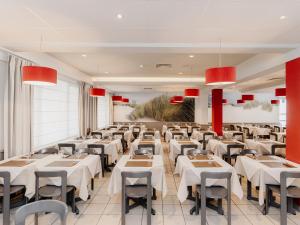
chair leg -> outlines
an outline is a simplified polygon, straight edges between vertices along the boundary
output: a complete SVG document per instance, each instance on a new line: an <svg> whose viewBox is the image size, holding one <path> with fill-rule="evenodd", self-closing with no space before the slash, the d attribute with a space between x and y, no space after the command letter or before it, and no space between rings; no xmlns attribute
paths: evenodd
<svg viewBox="0 0 300 225"><path fill-rule="evenodd" d="M266 185L265 200L265 209L263 214L266 215L268 214L269 208L270 198L273 197L269 195L271 195L270 190L268 185Z"/></svg>
<svg viewBox="0 0 300 225"><path fill-rule="evenodd" d="M195 205L196 203L195 208L195 215L199 215L199 204L200 206L199 198L199 194L196 190L196 198Z"/></svg>
<svg viewBox="0 0 300 225"><path fill-rule="evenodd" d="M94 190L94 178L91 178L91 190Z"/></svg>
<svg viewBox="0 0 300 225"><path fill-rule="evenodd" d="M206 225L206 193L205 188L201 188L201 198L200 196L201 200L201 225Z"/></svg>
<svg viewBox="0 0 300 225"><path fill-rule="evenodd" d="M231 225L231 195L230 197L231 192L227 197L227 217L228 225Z"/></svg>
<svg viewBox="0 0 300 225"><path fill-rule="evenodd" d="M147 225L151 225L152 208L152 199L151 194L148 193L147 196Z"/></svg>
<svg viewBox="0 0 300 225"><path fill-rule="evenodd" d="M122 198L121 211L121 225L125 225L125 219L126 207L127 209L126 204L126 198L125 194L122 194Z"/></svg>
<svg viewBox="0 0 300 225"><path fill-rule="evenodd" d="M102 173L102 177L104 177L105 168L104 161L103 157L101 157L101 163Z"/></svg>

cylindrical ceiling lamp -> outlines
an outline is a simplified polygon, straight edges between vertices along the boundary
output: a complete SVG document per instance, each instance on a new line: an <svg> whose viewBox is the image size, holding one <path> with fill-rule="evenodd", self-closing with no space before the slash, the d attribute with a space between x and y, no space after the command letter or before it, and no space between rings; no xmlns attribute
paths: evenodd
<svg viewBox="0 0 300 225"><path fill-rule="evenodd" d="M89 92L90 94L90 96L95 97L101 97L105 96L105 89L99 88L90 88Z"/></svg>
<svg viewBox="0 0 300 225"><path fill-rule="evenodd" d="M280 104L280 101L276 99L277 100L271 100L271 104L276 105Z"/></svg>
<svg viewBox="0 0 300 225"><path fill-rule="evenodd" d="M253 101L254 99L254 95L250 94L246 94L248 95L242 95L242 100L247 101Z"/></svg>
<svg viewBox="0 0 300 225"><path fill-rule="evenodd" d="M222 103L225 104L229 103L228 102L228 100L226 99L222 99Z"/></svg>
<svg viewBox="0 0 300 225"><path fill-rule="evenodd" d="M36 66L23 66L22 71L22 77L23 83L27 84L36 85L43 85L52 86L57 84L57 71L54 69L46 67Z"/></svg>
<svg viewBox="0 0 300 225"><path fill-rule="evenodd" d="M238 99L240 100L237 100L237 104L244 104L246 102L242 99Z"/></svg>
<svg viewBox="0 0 300 225"><path fill-rule="evenodd" d="M211 68L206 70L205 78L206 82L205 80L206 85L219 85L232 84L236 82L236 68L234 67L218 67L214 68Z"/></svg>
<svg viewBox="0 0 300 225"><path fill-rule="evenodd" d="M169 101L170 104L174 105L178 104L178 103L174 101L174 97L171 97Z"/></svg>
<svg viewBox="0 0 300 225"><path fill-rule="evenodd" d="M130 103L129 102L129 99L127 98L122 98L122 102L126 104Z"/></svg>
<svg viewBox="0 0 300 225"><path fill-rule="evenodd" d="M115 102L122 102L123 99L122 96L120 96L114 95L116 96L112 96L112 101Z"/></svg>
<svg viewBox="0 0 300 225"><path fill-rule="evenodd" d="M275 96L280 97L286 97L286 88L276 88L275 91Z"/></svg>
<svg viewBox="0 0 300 225"><path fill-rule="evenodd" d="M189 89L185 89L185 97L189 97L194 98L199 97L200 93L200 90L196 88L187 88Z"/></svg>
<svg viewBox="0 0 300 225"><path fill-rule="evenodd" d="M184 97L182 96L174 96L173 98L174 102L178 103L182 103L184 101Z"/></svg>

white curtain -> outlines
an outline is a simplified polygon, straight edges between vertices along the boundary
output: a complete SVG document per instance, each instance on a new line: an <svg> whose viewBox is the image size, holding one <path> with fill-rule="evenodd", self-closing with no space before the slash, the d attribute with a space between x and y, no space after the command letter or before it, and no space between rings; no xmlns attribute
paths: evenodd
<svg viewBox="0 0 300 225"><path fill-rule="evenodd" d="M4 94L4 159L15 156L25 154L31 152L32 146L31 114L32 102L32 88L28 85L22 83L22 67L26 65L30 65L30 62L19 58L14 56L9 56L8 67L8 76L6 80Z"/></svg>
<svg viewBox="0 0 300 225"><path fill-rule="evenodd" d="M109 123L110 125L113 124L114 119L113 117L114 113L113 110L114 105L113 107L112 95L110 94L108 94L109 100Z"/></svg>
<svg viewBox="0 0 300 225"><path fill-rule="evenodd" d="M89 129L90 130L92 131L97 129L97 98L95 97L91 97L89 94L89 90L91 87L90 85L84 82L80 82L79 97L79 119L80 135L82 136L86 136Z"/></svg>

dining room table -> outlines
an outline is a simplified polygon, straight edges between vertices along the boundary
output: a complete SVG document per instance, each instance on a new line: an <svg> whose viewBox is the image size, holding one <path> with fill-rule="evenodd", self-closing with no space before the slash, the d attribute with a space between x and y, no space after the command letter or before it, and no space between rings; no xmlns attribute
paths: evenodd
<svg viewBox="0 0 300 225"><path fill-rule="evenodd" d="M150 132L154 132L154 138L156 139L160 139L161 138L160 131L158 130L153 130L155 131L150 131ZM137 138L143 138L143 134L146 132L149 132L147 130L141 130L140 134L139 132L139 137Z"/></svg>
<svg viewBox="0 0 300 225"><path fill-rule="evenodd" d="M155 146L154 153L155 151L155 155L163 155L163 147L160 139L146 139L138 138L140 139L136 139L131 145L130 150L130 154L133 155L135 150L137 150L139 144L153 144Z"/></svg>
<svg viewBox="0 0 300 225"><path fill-rule="evenodd" d="M188 135L186 131L187 130L174 129L176 130L167 130L165 134L165 140L168 144L172 138L173 140L173 134L178 133L182 134L184 138L185 136L187 139Z"/></svg>
<svg viewBox="0 0 300 225"><path fill-rule="evenodd" d="M198 140L192 139L171 139L169 143L169 159L173 161L175 161L178 155L181 154L181 146L184 145L196 145L197 147L197 149L202 149L202 144L197 141ZM185 149L186 152L189 149ZM185 155L185 152L184 153Z"/></svg>
<svg viewBox="0 0 300 225"><path fill-rule="evenodd" d="M278 141L267 139L260 139L256 138L254 139L245 139L245 143L248 149L252 149L256 150L258 154L265 155L271 154L273 155L277 154L281 155L285 155L285 151L286 145L283 143Z"/></svg>
<svg viewBox="0 0 300 225"><path fill-rule="evenodd" d="M161 192L162 197L166 196L168 190L167 185L164 166L163 159L162 155L143 156L139 156L123 155L114 168L111 175L108 186L107 190L109 195L112 196L121 192L122 188L122 183L121 172L144 172L148 171L152 172L151 181L152 187L156 190ZM128 185L144 184L145 179L127 178Z"/></svg>
<svg viewBox="0 0 300 225"><path fill-rule="evenodd" d="M295 171L300 172L300 165L288 160L277 156L269 155L265 156L259 155L257 156L238 156L236 161L235 168L238 174L244 176L250 184L256 187L259 187L258 195L258 199L259 205L263 205L265 197L266 184L280 185L280 173L283 171ZM287 179L287 186L294 185L300 187L300 183L299 179ZM251 191L251 185L247 190L247 199L253 199Z"/></svg>
<svg viewBox="0 0 300 225"><path fill-rule="evenodd" d="M213 152L213 154L222 158L224 154L225 155L234 155L239 154L241 150L241 146L245 146L245 143L233 139L231 140L224 139L220 140L214 139L209 139L206 149L207 150Z"/></svg>
<svg viewBox="0 0 300 225"><path fill-rule="evenodd" d="M240 183L239 178L234 168L229 164L223 160L219 157L214 155L182 155L178 157L178 159L174 173L175 174L180 176L180 181L177 194L178 199L182 203L188 199L193 200L190 192L191 188L190 187L201 184L201 172L232 172L231 181L232 193L236 195L241 200L243 196L243 191ZM226 188L226 179L208 179L206 185L211 186L215 185L222 186ZM214 206L210 205L213 209L217 209ZM195 209L194 207L191 210L191 214Z"/></svg>

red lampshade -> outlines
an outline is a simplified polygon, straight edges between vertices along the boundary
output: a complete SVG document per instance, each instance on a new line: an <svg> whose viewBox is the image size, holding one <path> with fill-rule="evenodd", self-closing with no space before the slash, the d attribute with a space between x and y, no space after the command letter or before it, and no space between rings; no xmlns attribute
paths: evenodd
<svg viewBox="0 0 300 225"><path fill-rule="evenodd" d="M253 101L254 99L254 95L251 95L247 94L249 95L242 95L242 100L247 101Z"/></svg>
<svg viewBox="0 0 300 225"><path fill-rule="evenodd" d="M169 101L170 105L171 104L173 105L180 104L174 101L174 97L171 97Z"/></svg>
<svg viewBox="0 0 300 225"><path fill-rule="evenodd" d="M240 100L237 100L237 104L244 104L246 102L242 99L238 99Z"/></svg>
<svg viewBox="0 0 300 225"><path fill-rule="evenodd" d="M23 83L27 84L36 85L49 85L47 86L56 85L57 83L57 71L54 69L46 67L34 66L23 66L22 71L22 77Z"/></svg>
<svg viewBox="0 0 300 225"><path fill-rule="evenodd" d="M174 96L173 98L174 102L178 103L182 103L184 101L184 97L182 96Z"/></svg>
<svg viewBox="0 0 300 225"><path fill-rule="evenodd" d="M278 100L271 100L271 104L276 105L280 104L280 101Z"/></svg>
<svg viewBox="0 0 300 225"><path fill-rule="evenodd" d="M286 88L278 88L276 89L275 90L275 96L280 97L285 97L286 95Z"/></svg>
<svg viewBox="0 0 300 225"><path fill-rule="evenodd" d="M225 104L229 103L228 102L228 100L226 99L222 99L222 103Z"/></svg>
<svg viewBox="0 0 300 225"><path fill-rule="evenodd" d="M236 82L236 68L234 67L217 67L215 68L211 68L206 70L205 78L206 80L206 85L220 85L231 84Z"/></svg>
<svg viewBox="0 0 300 225"><path fill-rule="evenodd" d="M199 97L200 93L200 90L196 88L188 88L190 89L185 89L185 97L193 97L191 98L195 97Z"/></svg>
<svg viewBox="0 0 300 225"><path fill-rule="evenodd" d="M112 96L112 101L117 102L122 102L123 99L122 96Z"/></svg>
<svg viewBox="0 0 300 225"><path fill-rule="evenodd" d="M129 103L129 99L127 98L122 98L122 102L125 103Z"/></svg>
<svg viewBox="0 0 300 225"><path fill-rule="evenodd" d="M95 97L100 97L105 96L105 89L99 88L90 88L89 93L90 91L90 96Z"/></svg>

